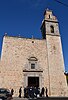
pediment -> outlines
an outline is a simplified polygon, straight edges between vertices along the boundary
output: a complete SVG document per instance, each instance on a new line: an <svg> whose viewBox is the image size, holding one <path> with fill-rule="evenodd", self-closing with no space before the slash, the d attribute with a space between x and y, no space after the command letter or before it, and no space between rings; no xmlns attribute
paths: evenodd
<svg viewBox="0 0 68 100"><path fill-rule="evenodd" d="M31 57L27 60L32 61L37 61L39 60L35 57Z"/></svg>

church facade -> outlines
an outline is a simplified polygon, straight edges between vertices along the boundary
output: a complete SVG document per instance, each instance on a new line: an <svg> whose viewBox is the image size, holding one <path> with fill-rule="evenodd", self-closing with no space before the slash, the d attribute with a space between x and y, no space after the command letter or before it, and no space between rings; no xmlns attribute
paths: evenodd
<svg viewBox="0 0 68 100"><path fill-rule="evenodd" d="M14 96L18 96L18 92L20 87L22 87L24 90L24 87L30 86L39 87L40 89L43 87L47 87L48 91L48 95L51 96L67 96L67 85L66 78L64 74L64 63L62 50L61 39L59 30L59 26L57 18L53 15L52 11L47 9L44 14L44 19L42 22L41 29L42 35L42 39L33 39L35 38L29 39L20 37L4 36L3 41L1 57L0 66L0 87L4 87L10 89L14 88Z"/></svg>

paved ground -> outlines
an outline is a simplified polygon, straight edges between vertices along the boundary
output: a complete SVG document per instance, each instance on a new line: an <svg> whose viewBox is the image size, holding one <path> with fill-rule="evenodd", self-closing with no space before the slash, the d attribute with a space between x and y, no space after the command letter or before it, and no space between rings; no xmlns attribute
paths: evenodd
<svg viewBox="0 0 68 100"><path fill-rule="evenodd" d="M39 98L35 98L33 99L29 98L31 99L23 98L14 97L12 100L68 100L68 97L51 97L45 98L47 97Z"/></svg>
<svg viewBox="0 0 68 100"><path fill-rule="evenodd" d="M15 97L11 100L29 100L26 98L21 98Z"/></svg>

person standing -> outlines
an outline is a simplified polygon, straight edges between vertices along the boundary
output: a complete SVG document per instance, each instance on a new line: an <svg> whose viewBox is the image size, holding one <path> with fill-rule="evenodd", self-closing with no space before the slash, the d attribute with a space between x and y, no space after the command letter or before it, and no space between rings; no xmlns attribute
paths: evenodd
<svg viewBox="0 0 68 100"><path fill-rule="evenodd" d="M45 87L46 89L46 97L48 97L48 91L47 87Z"/></svg>
<svg viewBox="0 0 68 100"><path fill-rule="evenodd" d="M45 90L43 86L41 92L40 96L43 97L44 95Z"/></svg>
<svg viewBox="0 0 68 100"><path fill-rule="evenodd" d="M20 87L19 92L19 98L21 98L22 91L22 87Z"/></svg>
<svg viewBox="0 0 68 100"><path fill-rule="evenodd" d="M15 90L11 89L11 96L13 96L14 91Z"/></svg>

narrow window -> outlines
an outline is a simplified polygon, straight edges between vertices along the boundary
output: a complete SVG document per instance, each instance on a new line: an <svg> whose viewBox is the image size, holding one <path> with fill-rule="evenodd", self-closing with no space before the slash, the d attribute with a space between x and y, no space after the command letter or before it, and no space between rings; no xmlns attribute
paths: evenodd
<svg viewBox="0 0 68 100"><path fill-rule="evenodd" d="M50 16L49 14L49 18L50 20Z"/></svg>
<svg viewBox="0 0 68 100"><path fill-rule="evenodd" d="M66 75L66 76L67 86L68 84L68 75Z"/></svg>
<svg viewBox="0 0 68 100"><path fill-rule="evenodd" d="M50 27L51 33L54 33L54 27L51 25Z"/></svg>
<svg viewBox="0 0 68 100"><path fill-rule="evenodd" d="M31 63L31 69L35 69L35 64L33 63Z"/></svg>
<svg viewBox="0 0 68 100"><path fill-rule="evenodd" d="M67 86L68 84L68 78L67 80Z"/></svg>

